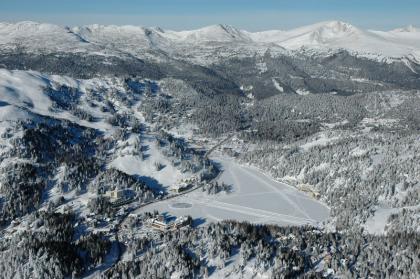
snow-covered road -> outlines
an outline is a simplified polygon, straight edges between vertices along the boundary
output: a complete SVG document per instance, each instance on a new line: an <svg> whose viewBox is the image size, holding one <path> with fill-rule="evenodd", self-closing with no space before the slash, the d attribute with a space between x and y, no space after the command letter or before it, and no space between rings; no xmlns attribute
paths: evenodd
<svg viewBox="0 0 420 279"><path fill-rule="evenodd" d="M223 182L232 186L232 192L228 194L208 195L200 190L192 192L186 195L165 201L158 202L139 209L137 212L143 212L156 210L176 216L189 215L203 223L207 221L216 221L232 219L240 221L246 221L254 223L269 223L283 225L291 225L314 224L327 218L329 214L329 208L292 187L274 180L262 173L258 169L241 165L230 159L222 157L212 158L220 163L224 170L222 174L219 178L219 182ZM180 203L190 205L181 207L175 205Z"/></svg>

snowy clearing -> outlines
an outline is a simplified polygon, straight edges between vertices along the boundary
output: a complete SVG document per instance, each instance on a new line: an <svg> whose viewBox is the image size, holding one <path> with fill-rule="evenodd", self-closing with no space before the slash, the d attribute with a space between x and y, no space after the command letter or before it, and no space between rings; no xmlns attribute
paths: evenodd
<svg viewBox="0 0 420 279"><path fill-rule="evenodd" d="M292 225L315 224L326 219L329 214L329 209L321 203L308 197L308 196L285 184L273 180L254 168L240 165L231 159L223 158L214 159L222 165L224 170L218 181L232 185L232 190L230 194L223 193L212 196L198 190L176 198L155 203L137 210L137 213L144 212L150 212L155 210L177 216L186 215L190 215L194 218L198 218L203 223L207 221L216 221L233 219L240 221L247 221L253 223L266 223L284 225ZM184 204L189 206L178 206Z"/></svg>

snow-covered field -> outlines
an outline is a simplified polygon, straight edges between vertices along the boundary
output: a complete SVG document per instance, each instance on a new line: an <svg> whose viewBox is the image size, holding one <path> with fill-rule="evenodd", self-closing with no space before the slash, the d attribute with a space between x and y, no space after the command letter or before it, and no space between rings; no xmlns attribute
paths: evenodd
<svg viewBox="0 0 420 279"><path fill-rule="evenodd" d="M404 209L410 209L414 210L420 208L420 204L416 206L404 207L400 208L378 207L373 215L369 217L364 226L365 229L371 234L380 235L385 233L386 231L386 227L389 221L388 218L393 214L395 214L399 213ZM419 228L416 229L419 230Z"/></svg>
<svg viewBox="0 0 420 279"><path fill-rule="evenodd" d="M149 212L155 210L177 216L186 215L190 215L194 218L198 218L201 222L226 220L231 219L256 223L267 223L283 225L292 225L315 224L326 219L329 214L329 210L326 206L291 187L287 185L273 180L262 173L257 169L241 165L228 158L220 157L214 159L221 164L224 170L218 180L233 186L231 193L226 194L208 195L200 190L200 189L182 196L172 199L155 203L140 209L136 212ZM177 206L180 204L184 206Z"/></svg>
<svg viewBox="0 0 420 279"><path fill-rule="evenodd" d="M111 162L110 166L131 175L136 175L142 177L148 177L156 180L159 185L169 189L173 185L177 183L182 179L189 177L190 173L183 173L172 164L157 148L153 137L145 137L143 144L149 149L145 152L146 156L143 160L139 155L121 154ZM156 170L154 163L159 163L165 166L160 170Z"/></svg>

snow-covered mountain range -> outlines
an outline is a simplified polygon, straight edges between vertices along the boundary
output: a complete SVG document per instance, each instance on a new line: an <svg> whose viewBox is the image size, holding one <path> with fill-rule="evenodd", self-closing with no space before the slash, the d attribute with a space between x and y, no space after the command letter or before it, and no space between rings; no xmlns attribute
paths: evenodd
<svg viewBox="0 0 420 279"><path fill-rule="evenodd" d="M347 23L336 21L324 22L287 31L271 31L255 33L250 34L255 41L270 42L280 45L288 49L313 48L320 50L331 49L345 49L362 54L378 54L389 57L401 57L409 55L417 54L420 47L420 33L415 29L400 29L387 32L368 30L363 30Z"/></svg>
<svg viewBox="0 0 420 279"><path fill-rule="evenodd" d="M420 31L413 26L387 31L363 30L347 23L336 21L328 21L287 31L277 30L251 33L228 25L214 25L195 30L185 31L164 30L157 27L118 26L114 25L94 25L75 27L63 27L51 24L31 22L7 23L0 23L0 67L18 70L33 70L45 73L69 75L78 78L91 78L101 75L133 75L153 79L173 77L186 81L200 92L211 94L227 93L242 94L257 98L262 98L281 93L305 94L316 93L350 94L389 89L416 89L420 87Z"/></svg>
<svg viewBox="0 0 420 279"><path fill-rule="evenodd" d="M0 278L206 278L419 278L420 201L420 112L420 31L413 26L387 31L363 30L349 24L332 21L286 31L247 32L227 25L215 25L189 31L177 31L131 26L98 25L68 27L32 22L0 23Z"/></svg>
<svg viewBox="0 0 420 279"><path fill-rule="evenodd" d="M385 32L386 31L363 30L350 24L338 21L327 21L286 31L280 30L275 30L251 33L228 25L214 25L195 30L185 31L164 30L157 27L150 28L133 26L95 25L76 27L62 27L56 25L32 22L0 23L0 45L2 49L8 49L16 47L23 47L33 50L45 49L67 51L87 51L105 54L113 50L126 51L132 53L139 53L149 50L156 50L170 53L177 52L181 54L186 51L193 52L198 47L216 47L222 44L229 44L230 46L266 49L279 47L294 51L312 49L322 53L328 52L332 50L344 49L362 56L385 58L400 58L407 57L418 60L420 55L420 31L414 27L410 26Z"/></svg>

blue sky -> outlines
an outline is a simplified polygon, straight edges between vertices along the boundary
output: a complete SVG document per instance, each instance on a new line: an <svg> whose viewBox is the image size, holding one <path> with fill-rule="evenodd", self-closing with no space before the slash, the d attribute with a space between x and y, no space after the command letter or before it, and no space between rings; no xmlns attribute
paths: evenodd
<svg viewBox="0 0 420 279"><path fill-rule="evenodd" d="M184 29L191 29L218 23L230 24L234 26L252 31L272 29L286 29L327 20L342 20L363 28L380 29L384 30L412 24L420 27L420 0L257 0L0 0L0 21L13 21L30 20L55 23L62 25L80 25L96 23L103 24L128 24L148 26L157 26L179 30Z"/></svg>

